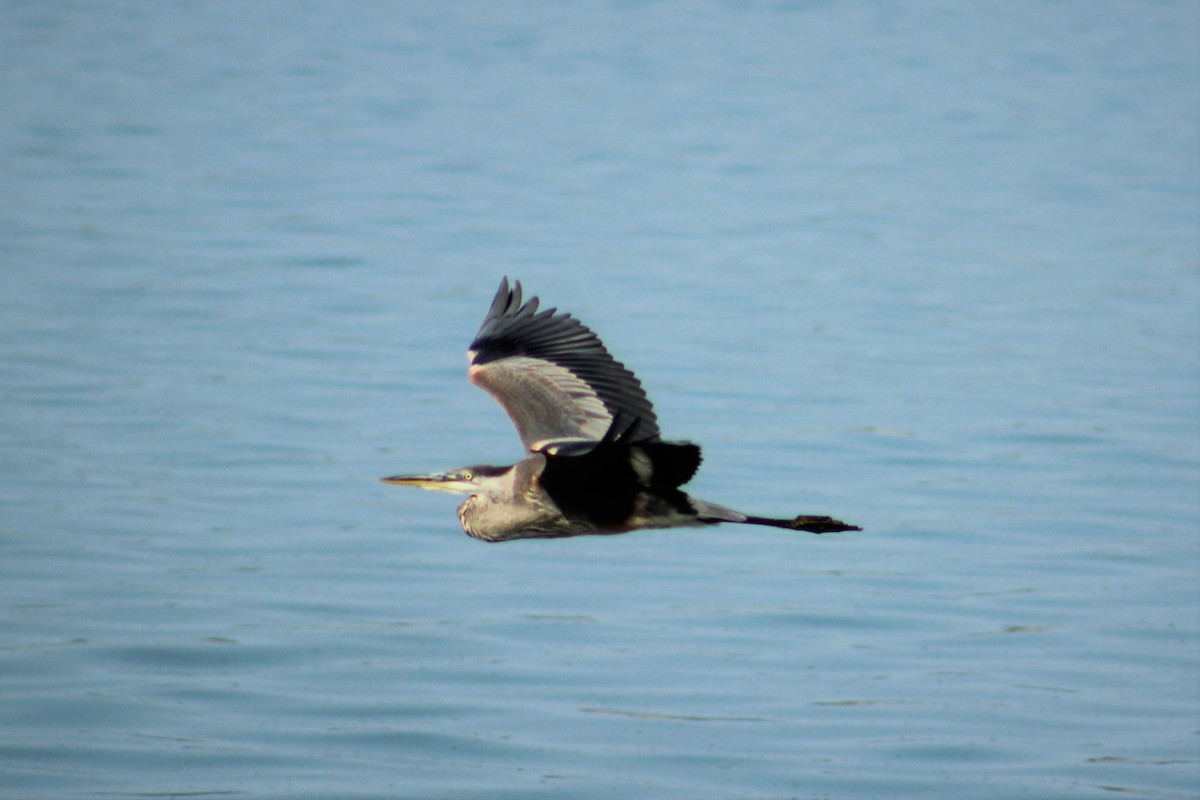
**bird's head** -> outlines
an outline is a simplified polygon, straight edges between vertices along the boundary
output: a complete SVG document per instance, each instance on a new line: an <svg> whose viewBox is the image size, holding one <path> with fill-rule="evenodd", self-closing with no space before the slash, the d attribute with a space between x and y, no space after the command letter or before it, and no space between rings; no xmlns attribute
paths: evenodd
<svg viewBox="0 0 1200 800"><path fill-rule="evenodd" d="M512 467L503 467L479 465L465 467L441 473L410 475L401 475L382 478L382 482L393 485L414 487L427 490L461 494L475 494L485 491L491 482L497 482L511 471Z"/></svg>

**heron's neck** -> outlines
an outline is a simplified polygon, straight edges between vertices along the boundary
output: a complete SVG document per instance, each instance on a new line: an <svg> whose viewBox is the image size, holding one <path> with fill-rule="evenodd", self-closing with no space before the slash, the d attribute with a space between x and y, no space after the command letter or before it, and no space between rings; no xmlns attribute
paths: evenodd
<svg viewBox="0 0 1200 800"><path fill-rule="evenodd" d="M461 526L466 533L474 538L485 540L489 538L482 534L483 528L480 524L483 506L477 494L472 494L458 506L457 513Z"/></svg>

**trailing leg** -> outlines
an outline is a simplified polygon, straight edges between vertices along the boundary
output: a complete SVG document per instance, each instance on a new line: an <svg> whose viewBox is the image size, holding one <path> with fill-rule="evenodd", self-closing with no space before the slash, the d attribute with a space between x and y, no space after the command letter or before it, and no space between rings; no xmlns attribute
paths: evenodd
<svg viewBox="0 0 1200 800"><path fill-rule="evenodd" d="M699 519L705 522L724 522L761 525L820 534L834 532L857 531L861 528L827 516L811 515L801 515L791 519L782 519L751 516L720 505L689 496L687 500L695 510Z"/></svg>
<svg viewBox="0 0 1200 800"><path fill-rule="evenodd" d="M828 516L801 515L791 519L778 519L748 516L742 521L747 524L762 525L809 532L817 534L835 532L858 531L862 529L857 526L851 525Z"/></svg>

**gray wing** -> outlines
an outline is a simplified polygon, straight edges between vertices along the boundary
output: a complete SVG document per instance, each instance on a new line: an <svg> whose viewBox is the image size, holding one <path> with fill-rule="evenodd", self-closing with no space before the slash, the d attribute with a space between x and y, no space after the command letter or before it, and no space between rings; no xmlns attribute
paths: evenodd
<svg viewBox="0 0 1200 800"><path fill-rule="evenodd" d="M552 308L539 312L536 296L522 305L522 290L519 281L510 289L508 279L504 278L480 329L469 349L469 380L489 392L503 406L512 419L527 450L536 451L553 441L570 440L595 441L629 431L639 441L655 441L660 438L656 417L638 379L622 364L614 360L594 333L577 320Z"/></svg>

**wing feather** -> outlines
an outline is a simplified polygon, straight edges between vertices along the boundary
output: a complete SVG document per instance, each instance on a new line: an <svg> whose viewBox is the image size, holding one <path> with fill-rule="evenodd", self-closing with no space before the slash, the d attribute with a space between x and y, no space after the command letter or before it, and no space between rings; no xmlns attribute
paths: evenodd
<svg viewBox="0 0 1200 800"><path fill-rule="evenodd" d="M557 439L601 440L617 424L636 427L636 441L656 441L660 437L655 413L638 379L623 364L613 359L595 333L574 318L553 308L539 312L536 296L522 304L522 290L519 281L511 287L506 277L502 282L483 323L469 349L469 380L488 391L505 409L513 421L526 449L534 450L536 444Z"/></svg>

